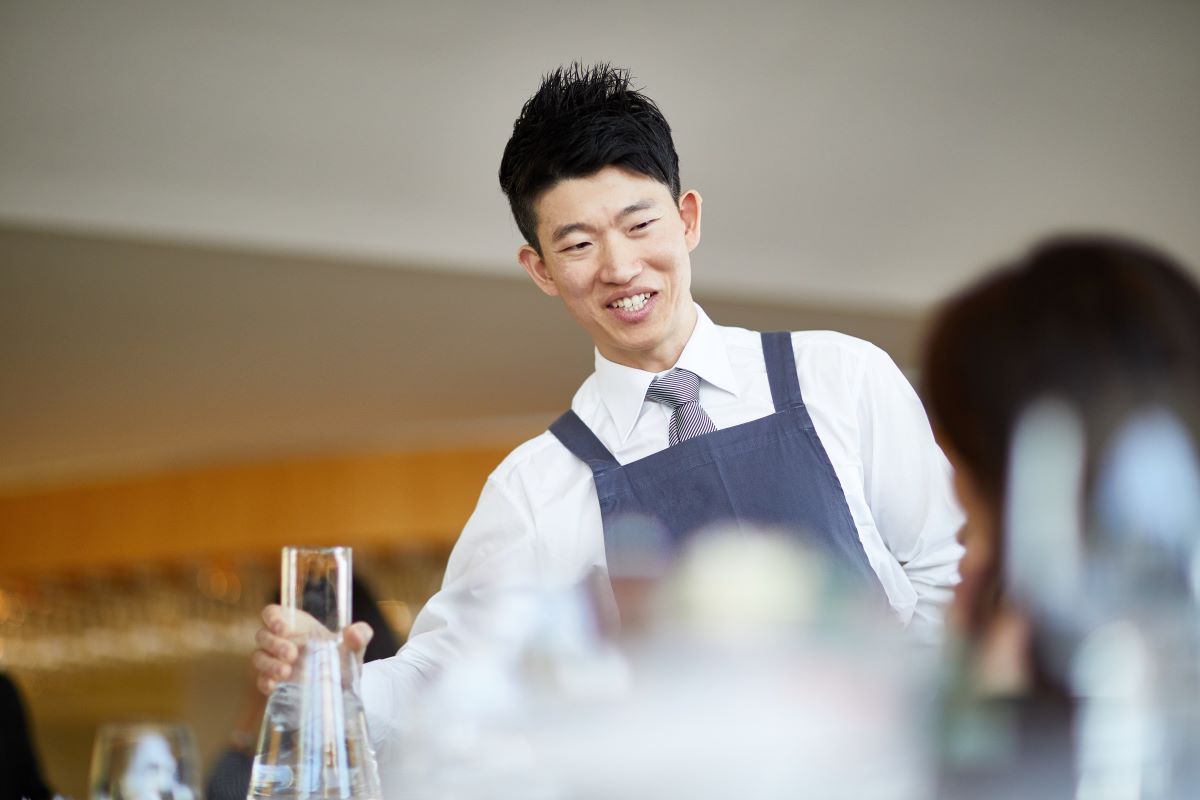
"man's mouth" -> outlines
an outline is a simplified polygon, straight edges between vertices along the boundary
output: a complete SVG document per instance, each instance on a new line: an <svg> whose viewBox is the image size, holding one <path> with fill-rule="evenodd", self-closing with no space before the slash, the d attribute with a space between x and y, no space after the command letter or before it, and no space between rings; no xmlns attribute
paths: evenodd
<svg viewBox="0 0 1200 800"><path fill-rule="evenodd" d="M637 311L642 309L655 292L646 292L627 297L621 298L609 304L610 308L618 309L628 311Z"/></svg>

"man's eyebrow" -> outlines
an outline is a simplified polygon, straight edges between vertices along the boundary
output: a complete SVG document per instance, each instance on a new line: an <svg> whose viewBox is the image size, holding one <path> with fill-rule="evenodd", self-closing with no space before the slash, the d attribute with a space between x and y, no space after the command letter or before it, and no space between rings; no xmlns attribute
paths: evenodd
<svg viewBox="0 0 1200 800"><path fill-rule="evenodd" d="M595 229L591 226L585 223L576 222L563 225L555 229L551 238L551 242L557 242L571 234L577 232L593 233ZM618 220L635 213L657 207L658 203L649 197L638 201L625 207L616 215Z"/></svg>
<svg viewBox="0 0 1200 800"><path fill-rule="evenodd" d="M578 231L593 232L594 228L584 223L571 223L558 227L554 232L552 238L552 242L557 242L569 235Z"/></svg>
<svg viewBox="0 0 1200 800"><path fill-rule="evenodd" d="M626 207L616 216L619 219L635 213L657 207L657 202L649 198L640 200Z"/></svg>

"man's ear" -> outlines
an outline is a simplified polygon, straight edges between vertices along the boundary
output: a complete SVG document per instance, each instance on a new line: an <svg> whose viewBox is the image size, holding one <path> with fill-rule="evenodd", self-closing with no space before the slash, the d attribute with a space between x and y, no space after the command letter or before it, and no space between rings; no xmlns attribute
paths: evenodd
<svg viewBox="0 0 1200 800"><path fill-rule="evenodd" d="M684 225L685 242L689 252L693 251L700 241L701 235L701 212L702 198L697 190L689 190L680 197L679 204L679 212Z"/></svg>
<svg viewBox="0 0 1200 800"><path fill-rule="evenodd" d="M544 260L532 246L525 244L518 251L518 260L534 282L546 295L556 296L560 293Z"/></svg>

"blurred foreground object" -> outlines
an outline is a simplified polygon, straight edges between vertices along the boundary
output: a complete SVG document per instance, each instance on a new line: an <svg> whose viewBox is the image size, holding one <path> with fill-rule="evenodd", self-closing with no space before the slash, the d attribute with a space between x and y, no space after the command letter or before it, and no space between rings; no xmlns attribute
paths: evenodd
<svg viewBox="0 0 1200 800"><path fill-rule="evenodd" d="M1083 490L1084 442L1078 416L1058 402L1035 404L1022 418L1015 435L1011 460L1007 568L1015 598L1032 612L1046 641L1049 665L1076 696L1075 745L1078 798L1183 798L1192 796L1200 782L1200 524L1200 469L1190 434L1174 415L1157 408L1134 413L1118 430L1100 465L1100 478L1090 498ZM1044 574L1047 562L1060 571L1055 581L1023 580L1025 576Z"/></svg>
<svg viewBox="0 0 1200 800"><path fill-rule="evenodd" d="M965 653L958 685L949 691L943 741L944 796L982 798L1044 796L1171 798L1192 796L1200 780L1200 631L1196 584L1200 514L1200 472L1195 457L1200 408L1200 290L1183 267L1146 245L1107 236L1070 236L1047 240L951 299L936 317L926 349L922 388L938 439L955 468L955 487L968 518L964 534L967 549L953 615Z"/></svg>
<svg viewBox="0 0 1200 800"><path fill-rule="evenodd" d="M375 758L368 739L360 687L361 664L342 642L342 633L351 621L352 554L349 548L286 548L282 551L281 602L300 655L290 679L279 684L268 700L250 782L249 798L291 798L307 800L312 797L365 800L382 800Z"/></svg>
<svg viewBox="0 0 1200 800"><path fill-rule="evenodd" d="M649 594L639 630L622 629L621 640L606 639L596 614L606 600L588 589L604 583L510 597L504 616L521 631L519 648L495 646L467 654L421 697L396 763L381 764L389 796L423 798L536 798L545 800L687 798L918 798L928 796L928 762L914 690L919 672L908 658L900 627L878 607L873 595L859 597L851 584L838 584L825 560L789 536L715 531L697 536Z"/></svg>
<svg viewBox="0 0 1200 800"><path fill-rule="evenodd" d="M191 731L186 725L171 723L133 723L129 724L109 724L102 727L96 737L91 766L90 791L91 800L192 800L200 797L198 789L198 760Z"/></svg>

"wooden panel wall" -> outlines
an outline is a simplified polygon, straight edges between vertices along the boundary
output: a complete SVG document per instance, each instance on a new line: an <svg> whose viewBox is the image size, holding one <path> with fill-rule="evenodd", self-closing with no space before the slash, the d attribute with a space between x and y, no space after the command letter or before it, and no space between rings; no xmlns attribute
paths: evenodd
<svg viewBox="0 0 1200 800"><path fill-rule="evenodd" d="M161 561L272 553L285 544L405 545L452 542L473 508L485 478L507 453L507 447L466 451L355 455L223 466L113 480L97 484L0 495L0 575L26 575L142 561Z"/></svg>

